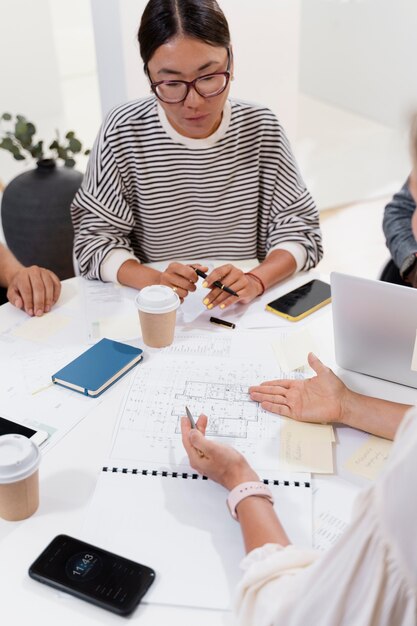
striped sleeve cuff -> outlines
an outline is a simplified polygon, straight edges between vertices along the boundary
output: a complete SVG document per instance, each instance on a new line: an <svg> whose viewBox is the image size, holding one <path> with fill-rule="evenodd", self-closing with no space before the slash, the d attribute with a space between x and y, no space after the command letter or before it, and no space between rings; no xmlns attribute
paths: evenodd
<svg viewBox="0 0 417 626"><path fill-rule="evenodd" d="M306 263L307 259L307 252L304 246L296 242L283 242L275 245L269 250L268 255L271 251L278 250L284 250L290 253L294 258L296 262L296 272L302 270Z"/></svg>
<svg viewBox="0 0 417 626"><path fill-rule="evenodd" d="M109 282L118 283L117 276L120 267L128 260L134 260L138 263L140 263L139 259L130 252L124 249L113 249L105 257L101 264L100 271L101 279L105 282Z"/></svg>

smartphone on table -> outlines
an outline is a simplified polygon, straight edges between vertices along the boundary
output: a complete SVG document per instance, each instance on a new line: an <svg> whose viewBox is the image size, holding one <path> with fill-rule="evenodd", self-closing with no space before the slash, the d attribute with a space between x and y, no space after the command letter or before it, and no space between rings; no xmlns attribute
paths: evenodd
<svg viewBox="0 0 417 626"><path fill-rule="evenodd" d="M29 577L120 615L129 615L136 607L155 579L155 573L153 569L66 535L56 536L52 541L29 568Z"/></svg>
<svg viewBox="0 0 417 626"><path fill-rule="evenodd" d="M0 436L8 434L19 434L24 436L30 439L39 446L48 438L48 433L44 431L38 431L12 421L2 417L0 417Z"/></svg>
<svg viewBox="0 0 417 626"><path fill-rule="evenodd" d="M315 279L293 290L271 302L266 305L267 310L291 321L296 321L300 320L331 302L331 290L329 284L317 279Z"/></svg>

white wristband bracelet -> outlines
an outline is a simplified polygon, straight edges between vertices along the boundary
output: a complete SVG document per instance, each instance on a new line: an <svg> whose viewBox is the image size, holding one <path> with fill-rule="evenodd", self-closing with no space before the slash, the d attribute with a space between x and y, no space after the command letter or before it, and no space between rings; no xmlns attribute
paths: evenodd
<svg viewBox="0 0 417 626"><path fill-rule="evenodd" d="M252 481L248 482L245 482L238 485L233 489L230 492L227 499L227 504L232 517L237 520L236 506L244 499L251 496L257 496L265 498L273 505L274 501L271 491L265 484L259 481Z"/></svg>

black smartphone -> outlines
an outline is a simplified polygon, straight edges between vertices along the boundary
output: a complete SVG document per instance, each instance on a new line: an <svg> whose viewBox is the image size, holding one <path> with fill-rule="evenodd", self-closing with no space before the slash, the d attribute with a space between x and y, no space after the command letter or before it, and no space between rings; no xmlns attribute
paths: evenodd
<svg viewBox="0 0 417 626"><path fill-rule="evenodd" d="M267 304L266 309L274 313L291 321L298 321L322 307L331 302L331 289L329 284L317 279L314 279Z"/></svg>
<svg viewBox="0 0 417 626"><path fill-rule="evenodd" d="M0 436L8 434L19 434L24 436L30 439L39 446L48 438L48 433L44 431L38 431L12 421L2 417L0 417Z"/></svg>
<svg viewBox="0 0 417 626"><path fill-rule="evenodd" d="M121 615L128 615L134 610L155 579L155 572L150 568L66 535L57 535L29 568L29 576L36 580Z"/></svg>

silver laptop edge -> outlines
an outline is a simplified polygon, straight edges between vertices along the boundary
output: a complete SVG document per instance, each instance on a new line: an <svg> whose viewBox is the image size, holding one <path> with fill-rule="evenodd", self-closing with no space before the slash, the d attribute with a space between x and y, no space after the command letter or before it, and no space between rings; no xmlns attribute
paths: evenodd
<svg viewBox="0 0 417 626"><path fill-rule="evenodd" d="M340 367L417 388L417 372L411 368L416 345L417 323L417 289L369 279L333 272L331 276L332 305L336 362Z"/></svg>

